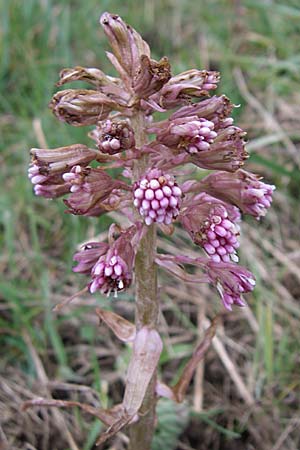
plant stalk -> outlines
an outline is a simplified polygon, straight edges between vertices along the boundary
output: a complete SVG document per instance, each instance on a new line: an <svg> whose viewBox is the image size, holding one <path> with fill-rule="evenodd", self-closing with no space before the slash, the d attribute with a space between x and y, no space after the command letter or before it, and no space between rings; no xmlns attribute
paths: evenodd
<svg viewBox="0 0 300 450"><path fill-rule="evenodd" d="M157 328L159 309L159 305L157 295L157 272L156 265L154 261L156 250L156 225L152 224L148 228L147 232L140 243L139 249L136 255L135 264L136 304L135 319L137 330L145 326L153 329ZM156 416L156 400L155 389L157 372L155 371L146 393L144 400L139 412L139 420L130 426L129 434L130 438L129 450L150 450L155 426ZM145 118L143 113L139 112L132 120L132 125L135 133L136 145L140 149L147 141L147 136L145 132ZM147 155L136 162L134 173L134 179L137 181L147 168Z"/></svg>

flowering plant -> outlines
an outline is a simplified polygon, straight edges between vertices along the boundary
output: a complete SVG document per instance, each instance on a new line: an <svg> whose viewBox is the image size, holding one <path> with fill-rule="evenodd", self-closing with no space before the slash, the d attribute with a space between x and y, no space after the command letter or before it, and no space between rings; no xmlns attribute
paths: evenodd
<svg viewBox="0 0 300 450"><path fill-rule="evenodd" d="M225 308L231 310L233 305L245 306L242 295L253 290L255 283L253 274L238 264L238 249L242 213L251 215L258 219L265 215L271 203L274 186L266 184L256 175L241 169L248 155L245 149L245 132L234 124L230 115L234 106L226 96L210 95L217 87L220 78L218 72L194 69L172 76L170 64L166 56L157 62L151 58L149 46L136 31L129 26L117 15L104 13L99 20L114 52L106 54L119 74L119 78L108 76L98 69L78 67L61 70L58 86L80 79L92 85L92 89L66 89L56 93L50 103L50 107L57 118L74 126L94 125L90 135L96 144L94 148L79 144L53 149L33 149L29 175L36 195L51 198L65 196L64 201L70 214L98 217L114 210L127 219L110 227L107 242L89 242L73 255L77 264L72 270L88 275L87 288L91 294L117 295L128 288L135 279L136 289L136 320L134 325L114 313L98 309L97 313L122 341L133 341L132 357L129 366L123 403L110 410L94 410L86 405L78 404L110 426L97 443L102 442L130 423L131 449L149 448L155 423L155 405L157 396L166 396L178 401L182 399L192 374L191 370L203 355L215 333L215 320L176 386L171 388L156 380L156 370L163 344L157 330L159 308L156 271L158 266L189 283L209 283L217 288ZM157 253L156 242L157 229L171 236L176 230L176 223L183 228L200 249L198 257ZM172 110L169 117L161 121L154 120L153 114ZM200 267L202 275L187 273L186 265ZM26 405L41 404L55 406L55 402L38 400ZM122 169L115 178L106 169ZM210 171L205 177L199 178L199 169ZM196 168L193 172L182 169L185 165ZM74 402L63 402L64 406L74 406Z"/></svg>

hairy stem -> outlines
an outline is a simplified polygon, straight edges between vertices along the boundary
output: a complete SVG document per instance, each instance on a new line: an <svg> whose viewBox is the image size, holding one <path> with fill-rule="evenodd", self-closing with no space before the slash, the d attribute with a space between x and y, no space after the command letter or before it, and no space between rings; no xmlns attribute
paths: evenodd
<svg viewBox="0 0 300 450"><path fill-rule="evenodd" d="M157 328L159 309L159 305L157 297L157 274L156 265L154 261L156 250L156 225L152 223L141 242L135 260L136 305L136 325L138 330L145 326L152 328ZM156 397L155 395L156 371L149 385L142 405L139 412L139 420L130 426L130 450L150 450L155 424L156 415L155 417ZM132 123L135 133L136 144L139 148L147 142L147 136L145 132L145 119L143 113L139 113L133 118ZM147 156L145 155L142 159L137 161L135 166L134 175L135 180L139 179L147 167Z"/></svg>

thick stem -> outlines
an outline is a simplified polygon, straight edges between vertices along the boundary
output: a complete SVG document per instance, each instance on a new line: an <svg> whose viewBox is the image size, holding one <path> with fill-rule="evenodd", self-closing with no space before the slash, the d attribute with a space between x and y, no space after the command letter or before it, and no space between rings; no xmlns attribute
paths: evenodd
<svg viewBox="0 0 300 450"><path fill-rule="evenodd" d="M156 225L152 224L143 238L140 244L135 261L136 304L136 325L138 330L145 326L156 329L157 325L159 312L159 305L157 295L157 274L156 265L154 261L156 250ZM156 379L156 371L149 385L142 405L139 412L139 420L130 426L130 439L129 450L150 450L155 424L156 417L155 413L156 401L155 391ZM132 119L132 125L134 129L137 147L140 147L147 142L147 136L145 132L145 121L143 113L139 113ZM142 159L137 161L134 171L134 176L135 180L139 179L147 167L147 156L145 155Z"/></svg>

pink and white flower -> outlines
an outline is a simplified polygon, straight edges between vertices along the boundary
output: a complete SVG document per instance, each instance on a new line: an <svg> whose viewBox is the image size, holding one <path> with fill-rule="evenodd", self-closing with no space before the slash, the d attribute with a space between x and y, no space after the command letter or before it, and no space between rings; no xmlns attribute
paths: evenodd
<svg viewBox="0 0 300 450"><path fill-rule="evenodd" d="M106 119L108 120L99 123L93 135L95 137L98 149L103 153L107 153L113 155L129 149L134 148L135 144L134 133L129 121L123 120L114 120Z"/></svg>
<svg viewBox="0 0 300 450"><path fill-rule="evenodd" d="M133 266L135 254L131 243L132 233L132 229L127 232L122 232L120 236L110 245L106 243L98 242L91 242L85 245L82 250L74 255L73 259L79 263L73 269L74 272L86 274L91 274L92 280L89 284L89 290L92 294L99 290L103 294L110 294L112 291L116 297L118 292L127 288L131 283L133 275Z"/></svg>
<svg viewBox="0 0 300 450"><path fill-rule="evenodd" d="M164 173L158 169L151 169L141 178L139 182L135 183L133 192L134 198L134 205L138 210L140 214L144 219L145 225L150 225L155 222L169 225L178 216L182 199L182 192L172 176Z"/></svg>
<svg viewBox="0 0 300 450"><path fill-rule="evenodd" d="M64 202L69 207L69 211L73 214L79 214L86 215L93 209L103 207L103 202L109 199L109 198L113 193L117 194L117 189L123 189L128 190L126 183L114 179L104 170L100 168L82 167L78 165L72 168L71 171L63 174L63 179L69 186L70 195Z"/></svg>
<svg viewBox="0 0 300 450"><path fill-rule="evenodd" d="M231 311L234 304L238 306L245 306L246 304L242 297L242 295L252 291L256 283L253 274L242 266L239 266L233 263L225 262L221 262L217 263L211 260L207 265L207 273L209 276L210 280L217 288L221 296L225 308Z"/></svg>
<svg viewBox="0 0 300 450"><path fill-rule="evenodd" d="M271 205L273 192L276 189L274 185L267 184L261 181L261 177L255 174L242 170L238 170L236 173L232 174L220 171L212 173L206 177L199 183L198 188L202 189L211 194L225 201L230 202L236 205L246 214L252 215L258 219L266 215L267 211Z"/></svg>
<svg viewBox="0 0 300 450"><path fill-rule="evenodd" d="M219 202L211 197L207 196L203 196L203 202L186 208L179 217L182 224L196 244L202 247L210 258L216 262L228 262L231 260L235 262L239 260L236 251L239 246L238 238L240 227L230 215L224 203Z"/></svg>
<svg viewBox="0 0 300 450"><path fill-rule="evenodd" d="M130 241L125 234L120 236L109 249L105 255L103 254L97 261L91 270L92 280L89 286L89 289L92 294L99 290L103 294L111 295L109 294L113 292L116 297L117 293L129 287L132 281L133 273L133 266L135 254Z"/></svg>

